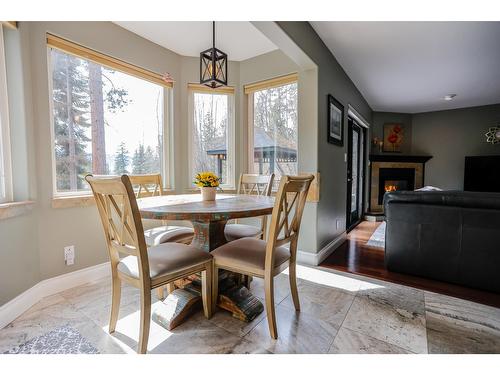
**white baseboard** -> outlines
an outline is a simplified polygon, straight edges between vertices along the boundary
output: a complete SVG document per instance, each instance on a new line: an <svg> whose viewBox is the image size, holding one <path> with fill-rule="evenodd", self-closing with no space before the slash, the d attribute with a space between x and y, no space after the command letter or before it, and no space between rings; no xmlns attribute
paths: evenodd
<svg viewBox="0 0 500 375"><path fill-rule="evenodd" d="M314 253L302 251L297 251L297 261L302 264L316 266L318 265L325 259L339 246L345 241L347 236L346 232L344 232L329 243L318 252Z"/></svg>
<svg viewBox="0 0 500 375"><path fill-rule="evenodd" d="M110 275L110 266L108 262L93 266L44 280L40 282L0 307L0 329L6 326L42 299L46 297L83 284L88 283L100 278L105 277Z"/></svg>

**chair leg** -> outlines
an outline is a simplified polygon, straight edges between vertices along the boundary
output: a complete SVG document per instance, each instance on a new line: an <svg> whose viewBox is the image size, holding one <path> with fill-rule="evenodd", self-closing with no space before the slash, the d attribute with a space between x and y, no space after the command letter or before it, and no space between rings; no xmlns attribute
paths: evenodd
<svg viewBox="0 0 500 375"><path fill-rule="evenodd" d="M173 283L168 283L166 287L167 291L167 295L172 293L176 288L174 283L172 282Z"/></svg>
<svg viewBox="0 0 500 375"><path fill-rule="evenodd" d="M247 289L250 289L252 280L253 280L253 277L249 275L246 275L244 280L244 284Z"/></svg>
<svg viewBox="0 0 500 375"><path fill-rule="evenodd" d="M163 286L156 289L157 294L157 298L160 300L163 300L165 296L164 293L164 288Z"/></svg>
<svg viewBox="0 0 500 375"><path fill-rule="evenodd" d="M109 333L113 333L115 331L119 313L120 302L121 298L121 280L117 276L113 276L112 281L112 301L110 318L109 329Z"/></svg>
<svg viewBox="0 0 500 375"><path fill-rule="evenodd" d="M274 279L272 275L265 277L265 305L270 334L273 339L277 339L278 338L276 321L274 299Z"/></svg>
<svg viewBox="0 0 500 375"><path fill-rule="evenodd" d="M289 268L289 280L291 292L291 294L296 311L300 311L300 305L297 286L296 273L296 264L294 263L290 263Z"/></svg>
<svg viewBox="0 0 500 375"><path fill-rule="evenodd" d="M214 266L213 268L212 277L212 311L215 312L216 310L218 295L218 288L219 274L219 270L218 268Z"/></svg>
<svg viewBox="0 0 500 375"><path fill-rule="evenodd" d="M202 284L202 298L204 313L206 318L209 319L212 317L212 306L213 302L212 291L212 265L211 263L207 265L205 270L201 272Z"/></svg>
<svg viewBox="0 0 500 375"><path fill-rule="evenodd" d="M141 291L141 305L140 324L140 328L138 348L137 352L144 355L147 351L147 345L149 336L151 313L151 291L143 288Z"/></svg>

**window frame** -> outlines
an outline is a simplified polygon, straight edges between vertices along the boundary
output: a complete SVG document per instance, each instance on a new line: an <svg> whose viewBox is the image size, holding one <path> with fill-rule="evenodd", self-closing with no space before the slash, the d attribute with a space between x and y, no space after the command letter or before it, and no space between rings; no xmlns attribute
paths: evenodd
<svg viewBox="0 0 500 375"><path fill-rule="evenodd" d="M228 86L213 89L203 85L190 83L188 85L188 156L188 183L189 189L194 189L196 188L193 182L194 178L193 169L194 160L193 159L193 142L191 141L193 138L194 112L194 93L225 95L228 97L228 147L226 159L226 162L233 167L228 169L232 172L228 176L226 183L220 185L221 189L234 190L236 187L236 171L235 144L236 140L235 131L235 92L234 87Z"/></svg>
<svg viewBox="0 0 500 375"><path fill-rule="evenodd" d="M296 83L298 89L298 73L291 73L289 74L268 79L249 84L243 86L244 93L247 97L246 104L247 102L247 138L248 136L247 145L247 169L248 173L257 173L254 168L254 103L254 94L257 92ZM299 158L298 141L299 133L297 131L297 174L298 172L298 156ZM277 187L273 187L272 191L276 193ZM297 113L298 111L298 102L297 104ZM278 182L279 178L274 180Z"/></svg>
<svg viewBox="0 0 500 375"><path fill-rule="evenodd" d="M173 148L170 141L172 132L173 120L172 112L173 104L173 83L164 81L160 74L145 69L91 49L51 34L47 32L47 43L46 45L47 61L48 95L49 107L51 148L52 176L52 197L56 199L68 197L84 197L93 195L91 191L71 191L63 192L57 191L57 173L54 147L55 143L53 96L53 81L52 72L51 49L54 49L72 56L99 64L106 67L128 75L163 87L163 132L162 136L163 146L161 169L163 187L165 191L174 190L172 166Z"/></svg>
<svg viewBox="0 0 500 375"><path fill-rule="evenodd" d="M0 204L11 202L13 201L12 168L11 151L9 104L8 99L6 63L3 30L2 24L0 25L0 161L4 176L4 181L3 181L5 193L4 196L0 196Z"/></svg>

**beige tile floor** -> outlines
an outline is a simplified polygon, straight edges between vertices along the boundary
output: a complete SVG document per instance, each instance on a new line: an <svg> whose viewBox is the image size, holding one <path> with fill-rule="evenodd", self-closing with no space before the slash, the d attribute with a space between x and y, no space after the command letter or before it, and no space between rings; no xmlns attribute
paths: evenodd
<svg viewBox="0 0 500 375"><path fill-rule="evenodd" d="M276 282L276 305L279 339L270 339L265 313L248 324L237 320L225 311L218 310L210 321L199 312L171 332L152 322L148 349L150 353L500 353L500 309L403 286L329 270L299 266L298 272L301 312L295 312L292 303L286 274L280 275ZM0 353L65 324L69 324L78 331L102 353L135 353L139 329L139 296L136 289L124 286L119 320L115 334L107 334L110 305L110 280L100 280L45 298L9 325L0 331ZM251 288L256 297L263 298L263 282L255 279ZM154 299L155 304L162 303Z"/></svg>

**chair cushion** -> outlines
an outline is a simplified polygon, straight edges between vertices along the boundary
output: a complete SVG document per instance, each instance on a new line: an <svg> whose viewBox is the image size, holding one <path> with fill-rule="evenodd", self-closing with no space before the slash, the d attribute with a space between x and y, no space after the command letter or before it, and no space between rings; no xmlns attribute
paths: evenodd
<svg viewBox="0 0 500 375"><path fill-rule="evenodd" d="M148 249L148 253L150 273L150 277L153 279L173 273L178 272L205 262L212 258L211 254L198 249L192 246L178 243L165 243ZM125 256L118 264L118 271L133 278L139 278L138 261L136 256Z"/></svg>
<svg viewBox="0 0 500 375"><path fill-rule="evenodd" d="M225 230L224 234L227 241L233 241L241 238L250 237L258 237L262 234L262 230L260 228L250 225L242 224L238 224L228 224L225 226Z"/></svg>
<svg viewBox="0 0 500 375"><path fill-rule="evenodd" d="M144 232L146 243L148 247L155 246L168 242L180 242L185 243L190 242L192 238L194 233L192 228L187 227L175 226L162 226L149 229Z"/></svg>
<svg viewBox="0 0 500 375"><path fill-rule="evenodd" d="M244 238L229 242L212 251L211 253L214 258L216 265L222 266L229 266L235 269L250 269L260 271L264 271L265 266L266 246L266 242L262 240L254 238ZM276 247L274 255L275 259L274 266L276 267L287 261L290 257L290 252L285 246Z"/></svg>

